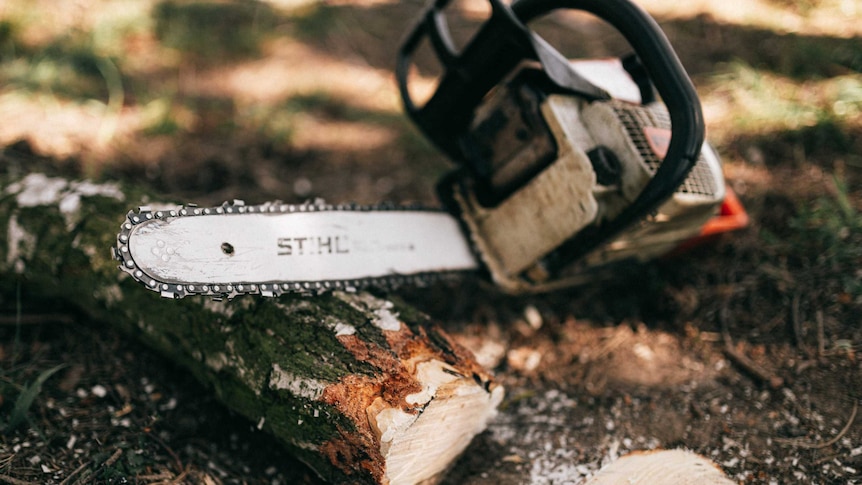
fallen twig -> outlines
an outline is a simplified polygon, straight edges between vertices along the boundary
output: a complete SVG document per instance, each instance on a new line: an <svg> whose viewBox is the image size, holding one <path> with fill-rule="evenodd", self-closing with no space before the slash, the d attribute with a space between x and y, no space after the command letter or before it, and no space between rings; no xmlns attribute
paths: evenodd
<svg viewBox="0 0 862 485"><path fill-rule="evenodd" d="M791 320L792 328L797 348L802 348L803 342L802 327L800 317L800 297L799 292L795 292L791 304Z"/></svg>
<svg viewBox="0 0 862 485"><path fill-rule="evenodd" d="M117 448L113 454L107 459L102 463L96 467L93 473L85 477L83 484L87 484L91 482L96 476L98 472L106 468L111 467L119 459L123 452L121 448Z"/></svg>
<svg viewBox="0 0 862 485"><path fill-rule="evenodd" d="M169 454L174 461L174 463L177 468L177 472L181 473L185 471L185 467L179 457L174 450L169 447L166 443L157 436L151 432L147 432L147 436L154 440L158 444Z"/></svg>
<svg viewBox="0 0 862 485"><path fill-rule="evenodd" d="M10 485L37 485L36 483L22 480L3 474L0 474L0 482L6 483Z"/></svg>
<svg viewBox="0 0 862 485"><path fill-rule="evenodd" d="M177 485L183 482L183 481L186 477L188 474L188 470L183 470L177 477L168 482L168 484L173 485Z"/></svg>
<svg viewBox="0 0 862 485"><path fill-rule="evenodd" d="M87 461L82 463L79 467L72 471L64 480L60 482L60 485L66 485L73 482L70 481L84 470L88 466L93 462Z"/></svg>
<svg viewBox="0 0 862 485"><path fill-rule="evenodd" d="M727 344L726 342L724 351L725 355L735 364L743 369L747 373L758 380L766 384L773 389L778 389L784 386L784 379L780 377L770 373L752 361L744 355L732 347L733 343Z"/></svg>
<svg viewBox="0 0 862 485"><path fill-rule="evenodd" d="M155 482L164 482L172 479L175 475L174 473L167 471L163 471L157 474L141 475L136 475L135 479L140 482L144 482L148 483Z"/></svg>
<svg viewBox="0 0 862 485"><path fill-rule="evenodd" d="M721 321L722 332L724 343L724 353L731 361L750 375L759 381L766 384L773 389L778 389L784 386L784 379L769 372L758 365L746 356L737 350L730 336L726 320L726 308L722 308L719 313L719 317Z"/></svg>
<svg viewBox="0 0 862 485"><path fill-rule="evenodd" d="M122 448L118 448L107 460L103 463L102 468L106 468L112 466L119 459L123 452Z"/></svg>
<svg viewBox="0 0 862 485"><path fill-rule="evenodd" d="M847 423L838 433L838 434L829 440L824 442L812 442L799 439L791 439L775 438L776 442L800 448L813 449L820 449L829 447L838 442L849 430L855 420L858 410L858 401L854 399L854 405Z"/></svg>

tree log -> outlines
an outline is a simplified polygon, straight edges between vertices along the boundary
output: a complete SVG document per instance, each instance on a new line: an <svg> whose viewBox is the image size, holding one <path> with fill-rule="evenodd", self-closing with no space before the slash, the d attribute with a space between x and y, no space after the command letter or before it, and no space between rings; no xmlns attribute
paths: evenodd
<svg viewBox="0 0 862 485"><path fill-rule="evenodd" d="M406 305L365 293L333 293L312 297L286 295L278 298L242 297L224 303L202 298L164 299L140 286L118 270L109 254L125 212L135 205L153 204L148 193L138 189L29 174L16 180L0 177L0 295L37 294L40 299L58 299L74 303L97 321L116 326L187 369L226 404L284 442L288 450L328 481L358 483L432 483L437 481L477 433L482 432L501 399L502 390L468 352L431 324L427 317Z"/></svg>

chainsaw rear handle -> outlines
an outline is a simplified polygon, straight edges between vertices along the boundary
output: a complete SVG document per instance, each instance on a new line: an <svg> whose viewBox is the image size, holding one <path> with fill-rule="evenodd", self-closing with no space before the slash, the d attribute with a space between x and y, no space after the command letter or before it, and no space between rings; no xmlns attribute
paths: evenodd
<svg viewBox="0 0 862 485"><path fill-rule="evenodd" d="M577 259L655 209L675 191L698 159L704 140L704 124L700 101L690 79L666 37L654 19L630 0L517 0L509 7L497 0L489 0L493 12L461 53L456 52L443 12L450 0L434 0L402 45L397 58L396 75L405 110L432 141L458 163L465 164L460 139L468 131L473 114L485 95L504 80L520 62L527 60L539 61L552 84L564 92L575 93L592 100L607 99L608 95L576 74L562 55L527 28L525 24L556 9L565 8L586 11L607 22L621 33L634 50L668 109L672 127L671 141L664 159L654 176L631 205L615 218L601 226L582 231L555 251L545 264L552 268ZM409 94L407 74L415 51L427 37L443 68L437 89L424 106L417 106Z"/></svg>

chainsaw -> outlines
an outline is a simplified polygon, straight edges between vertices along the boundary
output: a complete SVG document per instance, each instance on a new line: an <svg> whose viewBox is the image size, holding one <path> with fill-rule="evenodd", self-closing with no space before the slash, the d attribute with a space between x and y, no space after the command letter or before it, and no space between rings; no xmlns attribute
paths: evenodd
<svg viewBox="0 0 862 485"><path fill-rule="evenodd" d="M458 166L437 184L443 209L390 205L328 204L318 200L300 204L272 202L250 206L239 200L213 207L180 206L142 207L128 213L112 250L120 268L142 284L168 298L203 295L226 299L245 294L276 296L286 292L313 293L377 286L422 285L438 279L478 270L508 293L539 292L584 283L597 273L622 262L652 260L699 233L721 204L726 191L718 155L704 140L704 124L699 99L678 58L654 19L628 0L520 0L510 5L490 0L491 14L461 50L454 45L445 17L450 0L437 0L429 4L400 47L395 73L406 112L426 136ZM624 36L635 52L627 58L569 61L526 25L561 7L586 11L609 23ZM425 102L415 100L412 74L418 49L430 46L442 70L435 90Z"/></svg>

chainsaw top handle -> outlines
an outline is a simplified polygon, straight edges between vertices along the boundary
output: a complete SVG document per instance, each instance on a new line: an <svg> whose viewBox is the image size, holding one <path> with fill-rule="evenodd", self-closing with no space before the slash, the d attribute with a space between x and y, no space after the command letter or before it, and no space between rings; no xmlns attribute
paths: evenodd
<svg viewBox="0 0 862 485"><path fill-rule="evenodd" d="M610 97L605 91L591 84L572 70L563 56L528 29L509 7L500 0L488 0L491 6L491 16L479 29L466 47L459 53L450 35L444 11L451 0L433 0L401 46L397 56L396 75L405 110L430 139L449 156L460 163L464 162L465 157L459 142L467 132L475 111L487 93L504 80L524 60L538 60L550 81L562 90L574 92L591 99L606 99ZM443 69L435 92L423 106L418 106L411 96L408 84L408 72L415 53L427 38Z"/></svg>
<svg viewBox="0 0 862 485"><path fill-rule="evenodd" d="M577 259L655 209L677 189L698 159L704 140L704 123L700 101L690 79L666 37L654 19L630 0L516 0L510 7L497 0L489 0L492 8L491 15L461 52L457 52L449 33L444 10L451 0L434 0L401 46L396 64L396 75L405 110L432 141L459 164L466 164L461 140L468 131L475 110L490 91L504 80L524 60L538 61L551 84L560 91L577 94L589 100L609 99L609 95L577 74L562 55L527 27L526 23L560 8L583 10L597 16L619 31L634 50L667 108L671 119L672 130L670 143L663 161L652 178L639 195L621 214L601 226L582 231L555 251L546 262L551 267ZM416 51L424 39L428 39L443 69L436 90L423 106L417 106L408 89L408 71Z"/></svg>
<svg viewBox="0 0 862 485"><path fill-rule="evenodd" d="M696 90L671 45L654 19L636 5L627 0L522 0L514 2L512 9L520 20L527 22L560 7L579 9L589 12L606 21L619 31L634 49L667 108L671 119L672 130L670 143L666 154L653 177L634 201L615 218L602 226L589 231L583 231L556 250L546 265L553 268L561 261L571 261L582 256L655 209L671 195L684 180L700 155L705 136L705 128L702 109Z"/></svg>

